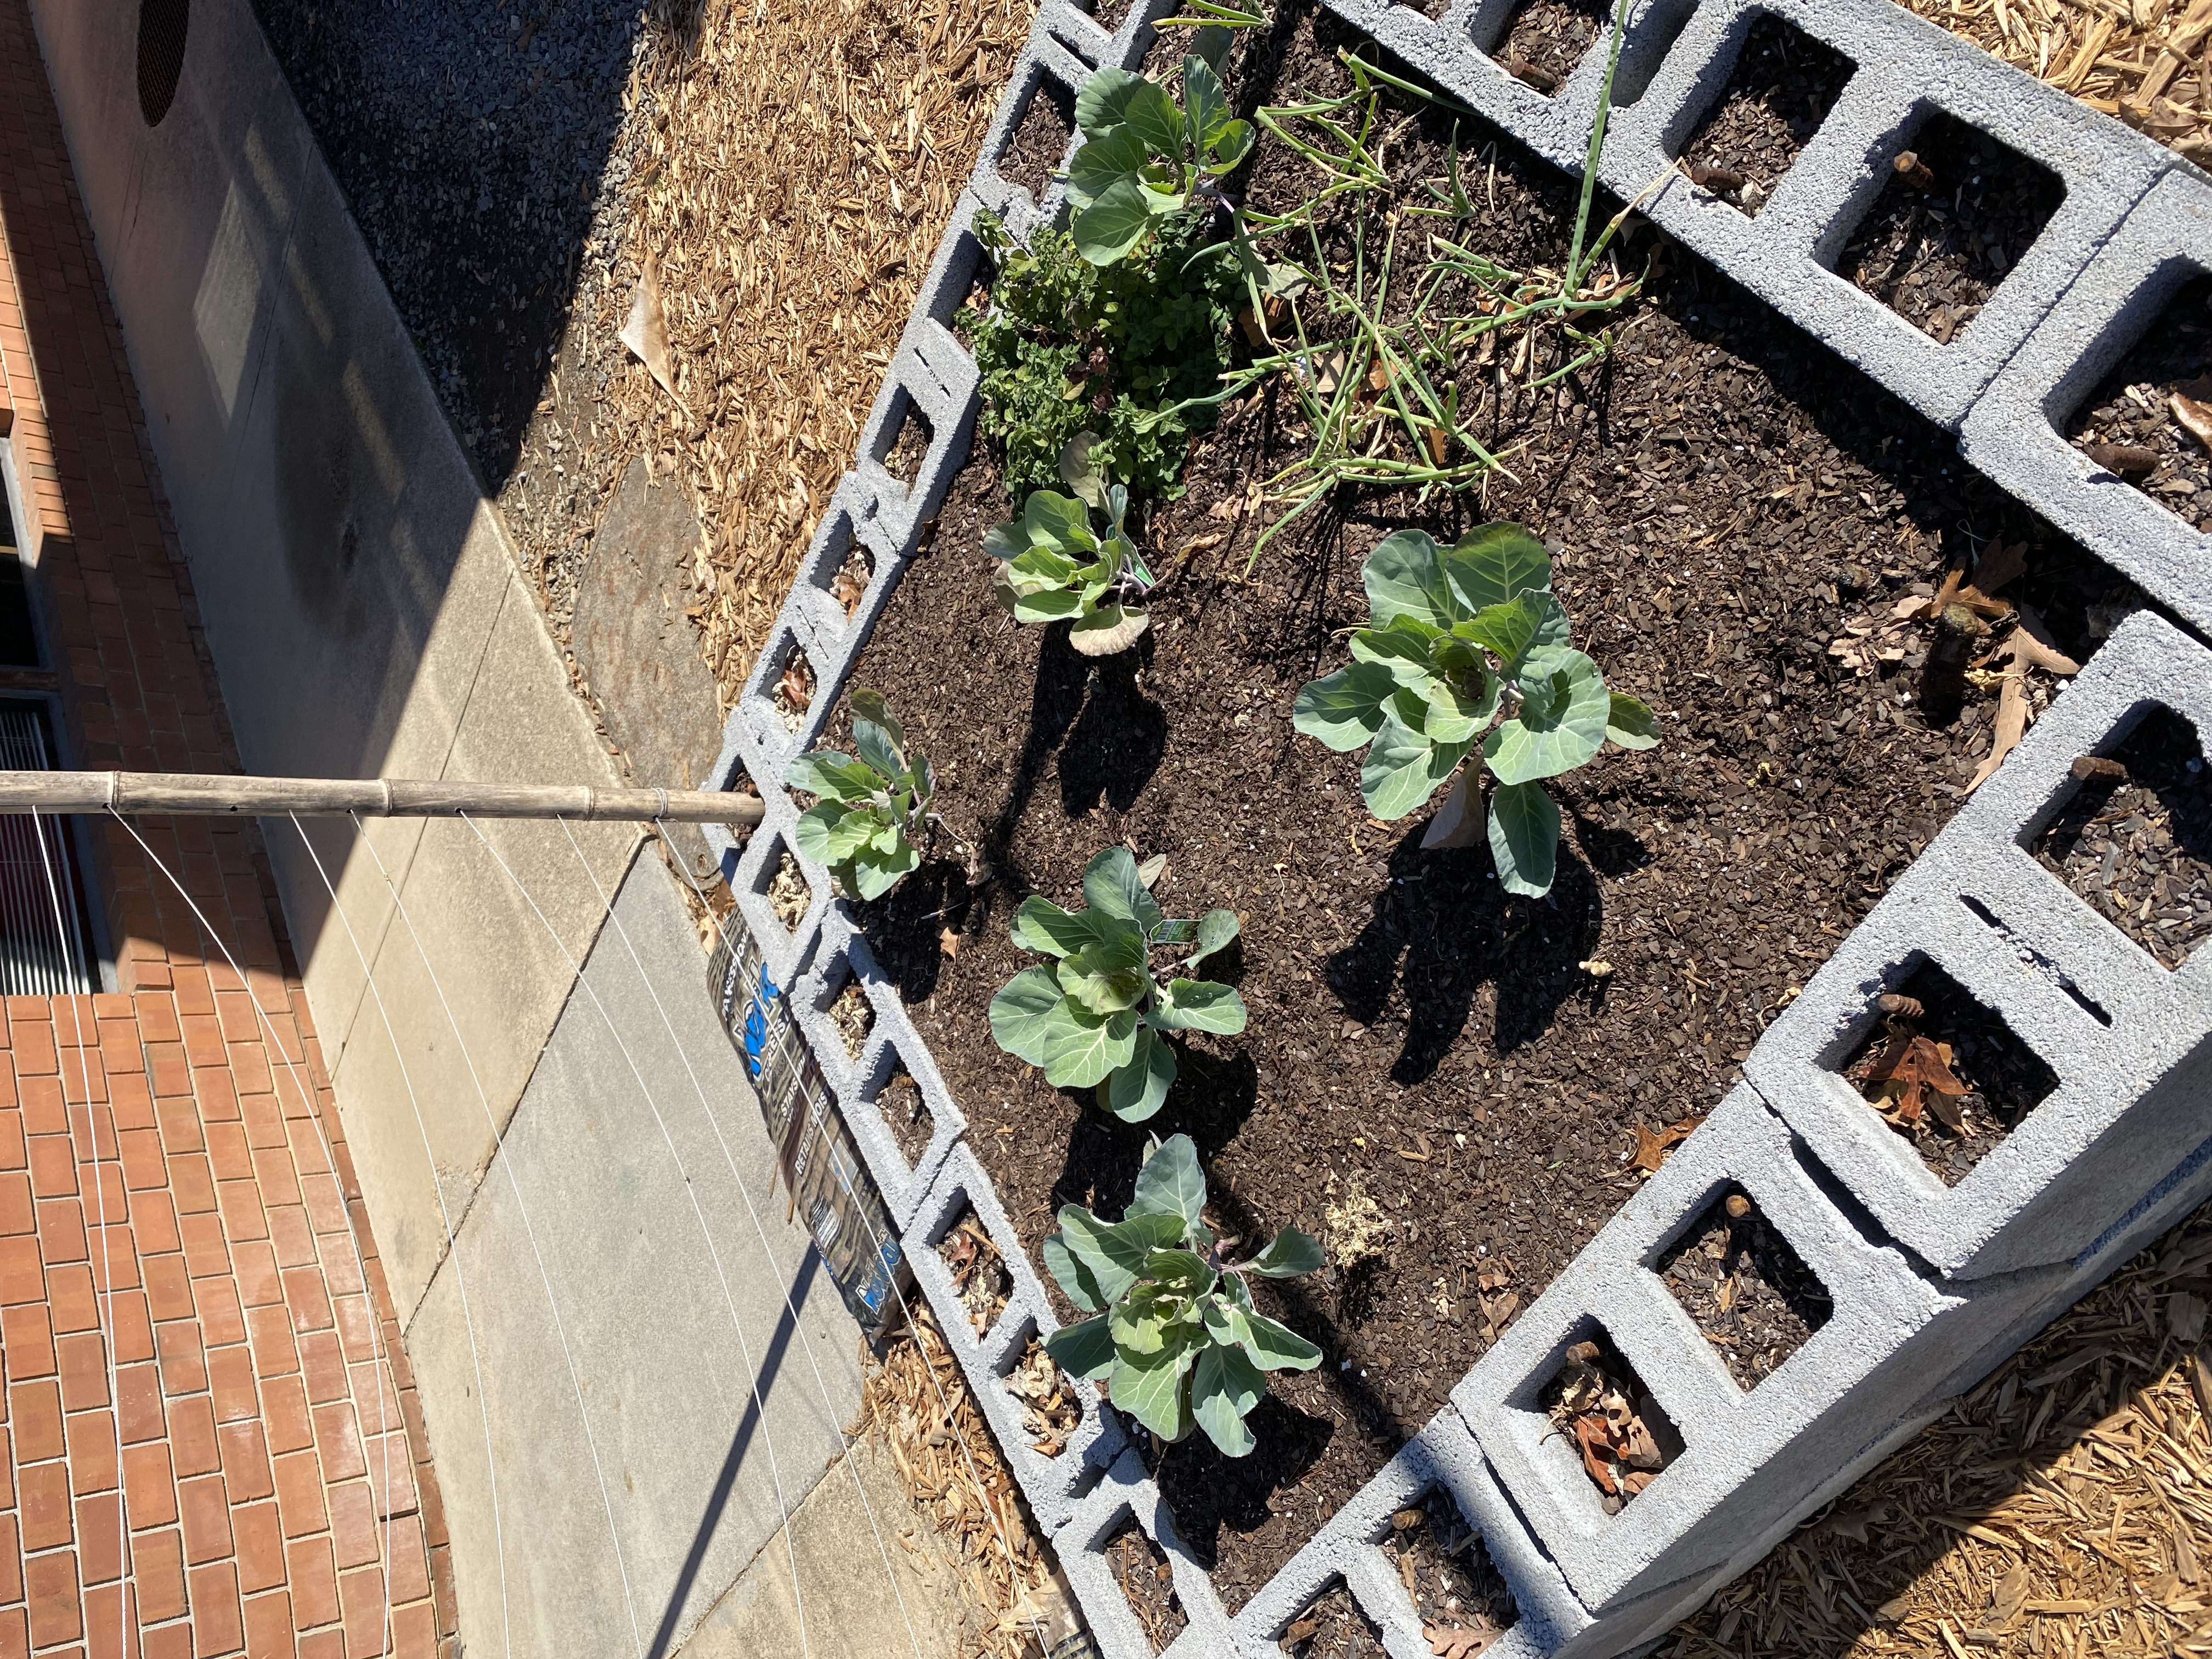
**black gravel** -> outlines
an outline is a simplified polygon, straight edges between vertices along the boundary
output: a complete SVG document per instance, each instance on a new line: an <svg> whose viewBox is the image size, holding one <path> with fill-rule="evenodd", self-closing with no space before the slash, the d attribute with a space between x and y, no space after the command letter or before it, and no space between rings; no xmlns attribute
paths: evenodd
<svg viewBox="0 0 2212 1659"><path fill-rule="evenodd" d="M586 243L615 246L640 125L625 126L622 97L636 64L655 49L639 7L570 0L255 0L256 11L452 419L490 490L497 492L512 471L586 262Z"/></svg>

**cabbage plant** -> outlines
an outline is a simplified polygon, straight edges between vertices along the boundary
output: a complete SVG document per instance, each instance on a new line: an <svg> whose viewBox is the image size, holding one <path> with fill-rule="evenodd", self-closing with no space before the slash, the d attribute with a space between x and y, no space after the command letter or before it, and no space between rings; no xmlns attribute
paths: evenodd
<svg viewBox="0 0 2212 1659"><path fill-rule="evenodd" d="M879 693L860 689L851 696L856 757L831 750L796 757L787 769L786 786L816 795L818 802L799 817L795 838L799 853L830 869L842 891L867 901L884 896L919 864L915 842L926 823L934 787L934 770L927 757L907 757L902 728Z"/></svg>
<svg viewBox="0 0 2212 1659"><path fill-rule="evenodd" d="M1371 618L1351 640L1351 665L1302 689L1294 703L1294 726L1340 752L1365 747L1360 789L1375 817L1393 821L1419 810L1456 771L1460 775L1425 845L1454 844L1474 823L1471 774L1489 773L1488 836L1500 878L1510 892L1540 897L1551 889L1562 817L1541 782L1588 763L1608 739L1626 749L1649 749L1659 740L1655 715L1639 699L1607 690L1595 661L1569 644L1569 617L1551 590L1550 560L1541 544L1522 526L1499 521L1477 527L1449 550L1419 531L1397 532L1378 544L1362 568Z"/></svg>
<svg viewBox="0 0 2212 1659"><path fill-rule="evenodd" d="M1079 252L1093 264L1108 265L1125 257L1164 217L1182 212L1195 199L1219 199L1218 180L1235 170L1250 150L1255 137L1249 123L1233 116L1219 77L1205 58L1193 53L1183 60L1182 106L1158 84L1132 70L1110 66L1094 72L1078 95L1075 117L1086 142L1077 150L1066 173L1066 193L1074 215L1069 228Z"/></svg>
<svg viewBox="0 0 2212 1659"><path fill-rule="evenodd" d="M1109 486L1091 457L1099 438L1086 431L1066 446L1060 460L1060 475L1074 496L1042 490L1030 494L1021 518L997 525L985 534L985 551L1001 562L994 595L1019 623L1071 620L1070 644L1081 654L1105 657L1128 647L1147 629L1150 617L1136 605L1152 589L1155 580L1124 527L1129 493L1120 483ZM1108 521L1103 534L1091 528L1094 510Z"/></svg>
<svg viewBox="0 0 2212 1659"><path fill-rule="evenodd" d="M1236 989L1225 984L1178 976L1158 980L1151 962L1154 949L1188 950L1177 965L1188 970L1235 939L1240 927L1233 911L1217 908L1197 921L1168 919L1158 906L1132 854L1113 848L1092 859L1082 880L1087 909L1069 912L1037 895L1023 902L1010 929L1017 945L1054 959L1053 966L1025 969L994 996L988 1010L993 1036L1001 1048L1043 1070L1048 1082L1057 1087L1096 1086L1101 1107L1127 1121L1143 1121L1158 1111L1176 1075L1177 1063L1166 1034L1186 1030L1233 1036L1244 1029L1248 1012Z"/></svg>
<svg viewBox="0 0 2212 1659"><path fill-rule="evenodd" d="M1070 1375L1107 1382L1112 1404L1164 1440L1181 1441L1197 1426L1228 1456L1244 1456L1256 1443L1246 1419L1265 1392L1267 1371L1314 1369L1322 1357L1317 1346L1255 1309L1248 1281L1253 1278L1290 1278L1313 1272L1323 1263L1320 1244L1296 1228L1281 1229L1261 1253L1241 1263L1224 1263L1213 1233L1201 1217L1206 1194L1204 1174L1188 1135L1177 1134L1152 1150L1137 1179L1134 1197L1121 1221L1110 1224L1072 1204L1059 1212L1060 1230L1042 1243L1045 1263L1075 1306L1092 1316L1048 1336L1046 1351Z"/></svg>

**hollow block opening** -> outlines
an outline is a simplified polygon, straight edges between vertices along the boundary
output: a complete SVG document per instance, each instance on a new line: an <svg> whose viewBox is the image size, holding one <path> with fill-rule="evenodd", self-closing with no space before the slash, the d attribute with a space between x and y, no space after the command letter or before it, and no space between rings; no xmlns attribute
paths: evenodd
<svg viewBox="0 0 2212 1659"><path fill-rule="evenodd" d="M859 981L848 975L842 988L835 994L825 1012L832 1026L836 1030L850 1058L857 1063L874 1024L875 1014Z"/></svg>
<svg viewBox="0 0 2212 1659"><path fill-rule="evenodd" d="M1524 0L1513 12L1501 40L1490 55L1517 79L1547 96L1556 94L1610 22L1613 8L1603 0Z"/></svg>
<svg viewBox="0 0 2212 1659"><path fill-rule="evenodd" d="M1164 1650L1182 1632L1189 1622L1174 1587L1170 1565L1164 1551L1143 1531L1132 1516L1108 1539L1102 1550L1110 1573L1125 1595L1155 1655Z"/></svg>
<svg viewBox="0 0 2212 1659"><path fill-rule="evenodd" d="M972 1328L979 1336L988 1333L1006 1310L1013 1284L1000 1250L969 1205L965 1204L934 1246L951 1274L955 1289L967 1311Z"/></svg>
<svg viewBox="0 0 2212 1659"><path fill-rule="evenodd" d="M810 658L795 642L788 647L771 691L775 705L787 729L795 733L803 723L816 691L817 679Z"/></svg>
<svg viewBox="0 0 2212 1659"><path fill-rule="evenodd" d="M1771 14L1760 13L1750 29L1729 81L1680 155L1692 181L1747 215L1755 216L1828 116L1856 67L1851 59Z"/></svg>
<svg viewBox="0 0 2212 1659"><path fill-rule="evenodd" d="M1482 1536L1467 1521L1449 1489L1437 1485L1414 1504L1393 1514L1382 1547L1407 1591L1431 1645L1438 1650L1472 1656L1486 1650L1517 1622L1520 1612L1504 1578L1492 1560Z"/></svg>
<svg viewBox="0 0 2212 1659"><path fill-rule="evenodd" d="M890 441L877 459L891 476L909 485L913 484L934 436L932 422L908 393L900 392L894 413L896 417Z"/></svg>
<svg viewBox="0 0 2212 1659"><path fill-rule="evenodd" d="M2212 532L2212 275L2199 275L2184 285L2090 395L2065 428L2069 441L2100 468L2124 480L2200 532Z"/></svg>
<svg viewBox="0 0 2212 1659"><path fill-rule="evenodd" d="M1385 1651L1380 1630L1358 1605L1340 1576L1290 1622L1279 1639L1278 1647L1290 1659L1381 1659Z"/></svg>
<svg viewBox="0 0 2212 1659"><path fill-rule="evenodd" d="M1041 1339L1032 1332L1018 1357L1003 1376L1004 1385L1018 1402L1031 1449L1048 1458L1061 1455L1082 1419L1082 1404L1071 1380L1053 1360Z"/></svg>
<svg viewBox="0 0 2212 1659"><path fill-rule="evenodd" d="M1059 170L1076 130L1074 91L1050 76L1041 76L1003 152L995 159L998 170L1006 181L1028 191L1033 199L1041 200L1051 179Z"/></svg>
<svg viewBox="0 0 2212 1659"><path fill-rule="evenodd" d="M902 1066L897 1066L877 1094L874 1103L884 1124L910 1169L918 1166L935 1133L934 1121L920 1085Z"/></svg>
<svg viewBox="0 0 2212 1659"><path fill-rule="evenodd" d="M1909 1139L1930 1170L1948 1186L1956 1186L2057 1087L2057 1075L2028 1043L1933 962L1923 961L1877 1001L1881 1017L1838 1068L1893 1130Z"/></svg>
<svg viewBox="0 0 2212 1659"><path fill-rule="evenodd" d="M797 933L811 904L811 889L791 850L779 842L773 859L764 861L765 878L760 889L779 921L789 931Z"/></svg>
<svg viewBox="0 0 2212 1659"><path fill-rule="evenodd" d="M1715 1197L1653 1264L1663 1283L1719 1354L1737 1386L1747 1391L1764 1381L1826 1323L1832 1312L1832 1297L1823 1283L1742 1188L1732 1183Z"/></svg>
<svg viewBox="0 0 2212 1659"><path fill-rule="evenodd" d="M2145 715L2125 738L2075 763L2076 787L2057 816L2033 842L2033 855L2087 902L2169 969L2179 968L2212 933L2212 768L2208 768L2202 738L2190 720L2161 705Z"/></svg>
<svg viewBox="0 0 2212 1659"><path fill-rule="evenodd" d="M1559 1369L1540 1387L1535 1400L1578 1461L1608 1515L1617 1514L1678 1456L1684 1447L1679 1431L1602 1328L1590 1320L1577 1340L1568 1346Z"/></svg>
<svg viewBox="0 0 2212 1659"><path fill-rule="evenodd" d="M2051 170L1946 112L1929 114L1882 160L1886 181L1874 205L1853 229L1838 263L1838 272L1942 344L1964 333L1999 286L2037 240L2063 200L2063 183Z"/></svg>

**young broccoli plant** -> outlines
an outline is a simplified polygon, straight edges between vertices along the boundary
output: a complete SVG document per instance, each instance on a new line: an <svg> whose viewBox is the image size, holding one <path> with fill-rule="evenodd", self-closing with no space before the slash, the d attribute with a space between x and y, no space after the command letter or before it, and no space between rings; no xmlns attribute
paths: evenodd
<svg viewBox="0 0 2212 1659"><path fill-rule="evenodd" d="M984 536L985 550L1001 562L994 595L1018 623L1072 620L1070 643L1081 654L1106 657L1130 647L1146 630L1150 618L1134 605L1152 590L1155 581L1124 527L1129 495L1124 485L1108 485L1090 456L1098 439L1086 431L1069 444L1060 455L1060 471L1074 498L1041 489L1030 495L1021 518L996 526ZM1109 521L1103 536L1091 528L1093 510Z"/></svg>
<svg viewBox="0 0 2212 1659"><path fill-rule="evenodd" d="M1223 199L1218 181L1240 165L1254 143L1250 123L1233 117L1220 79L1205 58L1194 53L1183 60L1183 107L1158 84L1131 70L1109 67L1094 72L1079 94L1076 112L1079 129L1087 141L1075 154L1066 175L1067 196L1074 214L1070 228L1080 253L1094 264L1108 265L1129 254L1161 221L1189 207L1194 199L1211 204Z"/></svg>
<svg viewBox="0 0 2212 1659"><path fill-rule="evenodd" d="M1197 922L1166 918L1148 890L1146 877L1129 851L1114 848L1094 857L1084 874L1085 910L1071 913L1036 895L1024 901L1015 914L1011 937L1024 948L1055 959L1053 966L1025 969L996 994L988 1007L993 1036L1001 1048L1042 1069L1055 1087L1096 1086L1101 1107L1127 1121L1143 1121L1158 1111L1176 1074L1176 1060L1165 1034L1183 1030L1236 1036L1246 1026L1247 1011L1237 990L1224 983L1175 976L1162 983L1154 977L1151 952L1162 945L1188 950L1178 965L1188 970L1235 939L1240 926L1233 911L1216 908Z"/></svg>
<svg viewBox="0 0 2212 1659"><path fill-rule="evenodd" d="M1181 1441L1197 1426L1228 1456L1244 1456L1256 1443L1245 1419L1264 1394L1268 1370L1314 1369L1322 1357L1317 1346L1254 1309L1249 1278L1291 1278L1315 1271L1323 1263L1320 1244L1296 1228L1284 1227L1259 1255L1242 1263L1223 1263L1219 1246L1202 1218L1206 1180L1189 1137L1178 1133L1152 1152L1137 1178L1135 1194L1121 1222L1109 1224L1072 1204L1059 1212L1060 1230L1042 1244L1045 1262L1072 1302L1093 1316L1052 1334L1045 1345L1053 1359L1073 1376L1107 1381L1113 1405L1167 1441Z"/></svg>
<svg viewBox="0 0 2212 1659"><path fill-rule="evenodd" d="M818 801L799 817L795 836L799 853L829 868L843 892L869 901L889 892L920 860L913 842L925 829L934 786L934 770L927 757L906 757L902 728L880 694L861 689L851 696L856 757L826 750L797 757L787 769L786 786L817 795Z"/></svg>
<svg viewBox="0 0 2212 1659"><path fill-rule="evenodd" d="M1561 815L1540 782L1589 762L1608 738L1626 749L1649 749L1659 740L1656 718L1640 700L1607 690L1595 662L1569 645L1569 618L1551 590L1550 560L1540 541L1520 526L1499 521L1479 527L1447 551L1422 532L1398 532L1379 543L1362 569L1370 608L1370 625L1352 636L1351 665L1303 688L1294 703L1294 726L1340 752L1367 746L1360 789L1375 817L1393 821L1419 810L1477 748L1491 779L1487 833L1500 878L1509 891L1537 897L1548 892L1553 878ZM1423 844L1454 845L1471 837L1469 769L1462 774Z"/></svg>

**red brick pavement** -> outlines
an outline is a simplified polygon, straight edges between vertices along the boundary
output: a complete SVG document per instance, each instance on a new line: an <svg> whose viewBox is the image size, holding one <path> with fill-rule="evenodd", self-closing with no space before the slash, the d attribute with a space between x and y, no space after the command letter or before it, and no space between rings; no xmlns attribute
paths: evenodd
<svg viewBox="0 0 2212 1659"><path fill-rule="evenodd" d="M207 915L216 939L118 823L102 822L93 884L126 994L7 1000L0 1044L0 1658L210 1659L234 1653L321 1659L450 1652L454 1626L448 1551L418 1404L264 856L252 824L151 819L141 831ZM231 771L236 757L125 354L23 0L0 0L0 407L29 522L17 527L41 598L69 751L87 768Z"/></svg>

